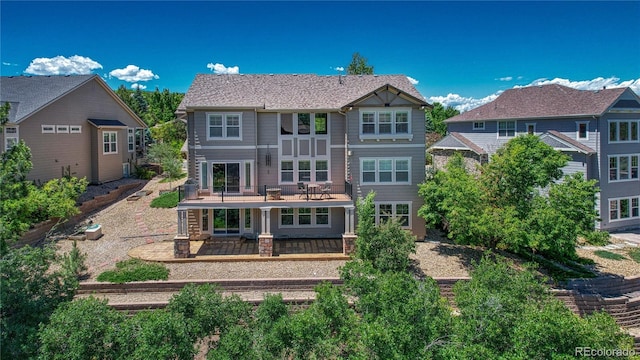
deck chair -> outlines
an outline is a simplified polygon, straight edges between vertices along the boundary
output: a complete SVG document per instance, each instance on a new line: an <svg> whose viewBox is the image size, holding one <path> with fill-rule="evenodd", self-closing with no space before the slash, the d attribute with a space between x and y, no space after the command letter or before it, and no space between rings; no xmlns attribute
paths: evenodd
<svg viewBox="0 0 640 360"><path fill-rule="evenodd" d="M304 183L302 182L298 182L297 185L297 189L299 197L300 198L306 198L307 194L306 188Z"/></svg>
<svg viewBox="0 0 640 360"><path fill-rule="evenodd" d="M332 181L326 181L321 190L321 195L320 197L321 199L325 197L326 196L329 200L331 197L331 193Z"/></svg>

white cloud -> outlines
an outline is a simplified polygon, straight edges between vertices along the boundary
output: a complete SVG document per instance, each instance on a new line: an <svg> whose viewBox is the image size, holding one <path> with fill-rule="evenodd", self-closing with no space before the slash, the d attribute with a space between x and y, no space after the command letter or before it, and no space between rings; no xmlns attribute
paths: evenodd
<svg viewBox="0 0 640 360"><path fill-rule="evenodd" d="M140 84L136 83L135 83L131 85L131 88L134 89L138 89L143 90L147 88L147 86L145 85Z"/></svg>
<svg viewBox="0 0 640 360"><path fill-rule="evenodd" d="M412 83L410 84L416 85L420 82L419 81L411 77L407 76L407 79Z"/></svg>
<svg viewBox="0 0 640 360"><path fill-rule="evenodd" d="M616 77L603 78L602 76L591 80L577 81L572 81L567 79L557 78L550 80L544 78L538 79L526 85L516 85L512 88L519 88L533 86L552 84L557 84L581 90L597 90L604 87L609 88L630 87L636 94L640 94L640 78L623 81ZM471 97L464 97L458 94L451 93L446 96L434 96L427 99L431 102L438 102L445 106L451 106L462 112L467 111L492 101L500 95L503 91L499 91L495 93L479 99Z"/></svg>
<svg viewBox="0 0 640 360"><path fill-rule="evenodd" d="M61 56L57 56L53 58L34 58L24 73L34 75L81 75L90 74L95 69L103 69L102 65L88 57L75 55L68 58Z"/></svg>
<svg viewBox="0 0 640 360"><path fill-rule="evenodd" d="M2 62L2 65L9 66L18 66L18 64L11 63L7 62Z"/></svg>
<svg viewBox="0 0 640 360"><path fill-rule="evenodd" d="M344 67L340 66L336 67L335 66L335 70L340 71L340 72L344 71Z"/></svg>
<svg viewBox="0 0 640 360"><path fill-rule="evenodd" d="M135 65L127 65L125 68L112 70L109 74L110 77L114 77L120 80L128 82L148 81L154 79L159 79L159 76L155 74L150 70L145 69L141 69Z"/></svg>
<svg viewBox="0 0 640 360"><path fill-rule="evenodd" d="M497 80L504 81L509 81L513 80L513 77L512 76L508 76L506 77L502 77L497 79Z"/></svg>
<svg viewBox="0 0 640 360"><path fill-rule="evenodd" d="M208 68L216 74L239 74L239 67L237 66L227 67L223 64L218 63L212 64L214 63L208 63L206 67Z"/></svg>

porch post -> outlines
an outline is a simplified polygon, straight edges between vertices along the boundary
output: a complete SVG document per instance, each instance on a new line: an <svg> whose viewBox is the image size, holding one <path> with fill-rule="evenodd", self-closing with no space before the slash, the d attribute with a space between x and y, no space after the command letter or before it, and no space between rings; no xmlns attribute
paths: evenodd
<svg viewBox="0 0 640 360"><path fill-rule="evenodd" d="M190 244L188 231L187 216L187 210L177 210L178 219L178 223L177 234L174 238L174 258L188 258L190 255Z"/></svg>
<svg viewBox="0 0 640 360"><path fill-rule="evenodd" d="M355 241L357 237L355 233L355 223L354 218L355 210L355 206L351 205L344 206L345 209L345 231L342 236L343 242L343 255L349 255L355 252Z"/></svg>
<svg viewBox="0 0 640 360"><path fill-rule="evenodd" d="M273 254L273 236L270 230L270 219L271 207L261 207L261 232L258 237L259 253L261 257L271 257Z"/></svg>

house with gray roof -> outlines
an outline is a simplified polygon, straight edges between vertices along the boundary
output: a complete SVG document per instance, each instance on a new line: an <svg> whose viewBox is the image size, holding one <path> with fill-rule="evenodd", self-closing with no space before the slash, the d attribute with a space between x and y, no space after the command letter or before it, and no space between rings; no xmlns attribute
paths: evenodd
<svg viewBox="0 0 640 360"><path fill-rule="evenodd" d="M245 237L258 239L260 255L272 256L272 239L342 237L345 253L352 251L355 237L355 200L375 190L376 222L392 217L399 218L404 227L419 237L425 236L425 222L416 214L423 201L418 195L418 184L424 180L425 147L425 107L430 106L404 75L367 75L323 76L304 74L221 75L198 74L178 108L178 116L187 121L188 136L187 143L188 173L194 185L187 185L186 197L178 204L178 235L176 239L176 257L188 256L188 241L196 239L223 239L227 237Z"/></svg>
<svg viewBox="0 0 640 360"><path fill-rule="evenodd" d="M143 145L145 124L109 87L98 75L79 75L75 76L0 76L0 103L9 103L10 109L8 119L0 134L0 153L5 151L22 139L31 150L33 167L28 176L29 180L41 183L68 175L81 178L86 177L89 182L97 184L119 179L129 175L138 158L137 149Z"/></svg>
<svg viewBox="0 0 640 360"><path fill-rule="evenodd" d="M470 169L489 160L489 156L510 139L521 134L534 134L540 136L542 141L571 157L568 165L563 169L566 174L581 172L588 179L597 179L600 190L598 208L601 220L596 226L601 229L610 230L640 227L640 187L639 168L640 146L640 98L630 88L620 88L596 90L579 90L559 85L558 84L510 89L499 95L494 101L446 120L448 135L429 148L436 168L442 168L453 152L462 153Z"/></svg>

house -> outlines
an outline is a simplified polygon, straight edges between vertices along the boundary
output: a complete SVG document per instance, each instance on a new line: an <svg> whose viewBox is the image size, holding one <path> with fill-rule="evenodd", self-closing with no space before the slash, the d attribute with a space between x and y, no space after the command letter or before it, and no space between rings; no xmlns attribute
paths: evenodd
<svg viewBox="0 0 640 360"><path fill-rule="evenodd" d="M393 216L400 218L404 226L419 237L425 236L425 221L416 214L423 202L418 195L418 184L424 180L425 149L425 107L430 106L404 75L364 75L328 76L285 74L259 75L227 75L201 74L196 76L178 109L179 117L186 119L188 132L188 174L195 184L178 206L178 235L175 240L176 256L188 256L188 240L237 236L258 238L261 256L272 256L272 238L342 237L346 253L352 251L355 237L355 203L358 197L375 190L376 221Z"/></svg>
<svg viewBox="0 0 640 360"><path fill-rule="evenodd" d="M554 84L510 89L499 95L494 101L446 120L448 135L428 149L434 158L434 166L440 169L454 151L462 153L469 167L488 161L490 155L511 138L521 134L538 134L543 141L568 155L571 159L564 169L565 174L580 172L588 179L597 179L600 190L598 205L601 220L596 226L601 229L612 230L640 227L640 183L638 167L640 152L640 98L629 88L604 89L599 90L579 90Z"/></svg>
<svg viewBox="0 0 640 360"><path fill-rule="evenodd" d="M68 175L80 178L85 177L90 183L98 184L129 176L138 157L137 151L144 145L144 134L145 124L109 87L98 75L80 75L76 76L4 76L0 78L0 103L10 103L9 120L0 133L1 153L22 139L31 150L33 167L27 178L37 182L42 182Z"/></svg>

